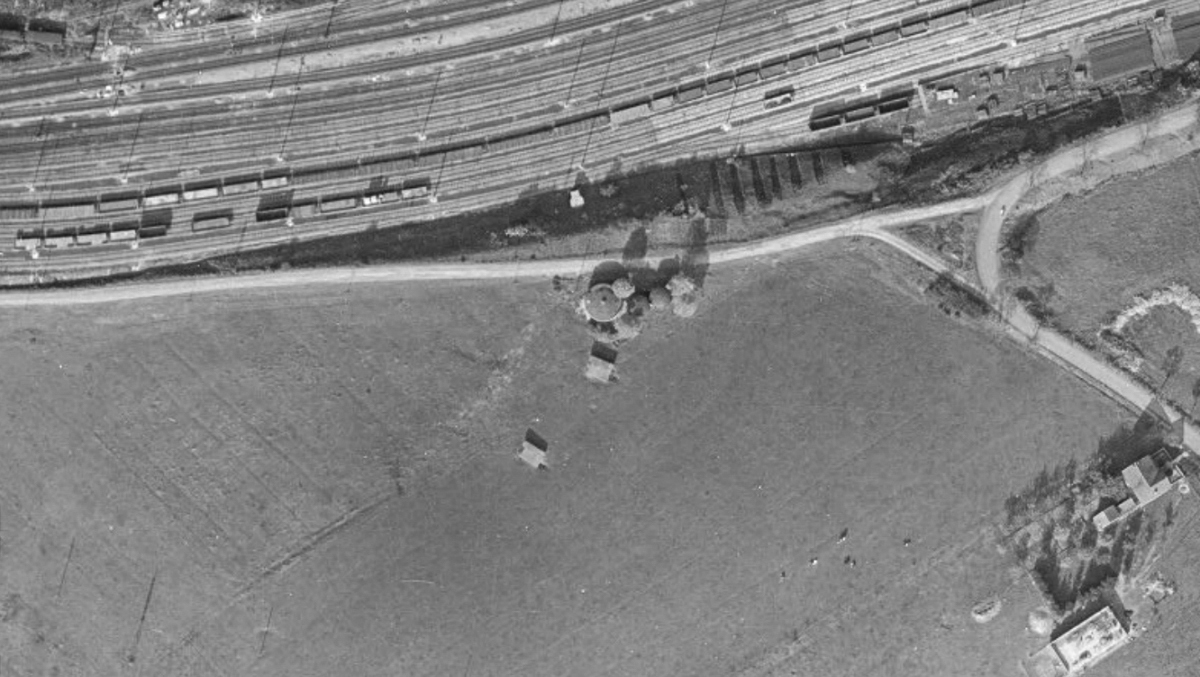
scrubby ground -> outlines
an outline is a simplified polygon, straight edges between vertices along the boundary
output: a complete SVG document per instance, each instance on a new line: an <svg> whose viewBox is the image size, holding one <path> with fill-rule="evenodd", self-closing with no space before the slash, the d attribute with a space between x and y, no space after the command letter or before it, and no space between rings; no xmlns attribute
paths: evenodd
<svg viewBox="0 0 1200 677"><path fill-rule="evenodd" d="M1081 197L1068 197L1040 213L1024 216L1018 228L1010 228L1009 243L1023 250L1019 263L1009 271L1019 296L1055 324L1093 344L1102 344L1101 333L1122 312L1138 303L1139 298L1174 285L1200 292L1200 179L1200 158L1191 154L1154 170L1111 180ZM1189 315L1176 305L1159 305L1126 325L1114 342L1130 349L1136 373L1155 388L1165 385L1164 394L1187 409L1193 400L1192 391L1200 372L1200 336ZM1169 353L1177 347L1183 354L1173 369Z"/></svg>
<svg viewBox="0 0 1200 677"><path fill-rule="evenodd" d="M548 283L326 288L12 313L2 340L5 454L0 457L0 654L6 674L300 675L681 675L702 674L957 675L1008 675L1041 640L1023 634L1025 615L1040 599L994 534L1006 499L1045 467L1084 457L1123 415L1099 395L978 325L944 316L891 251L863 243L822 247L787 259L709 271L705 304L694 319L661 316L619 354L620 384L598 387L581 376L590 342L568 299ZM530 470L513 457L527 426L550 441L549 472ZM983 626L970 619L973 605L994 595L1005 603L996 619Z"/></svg>

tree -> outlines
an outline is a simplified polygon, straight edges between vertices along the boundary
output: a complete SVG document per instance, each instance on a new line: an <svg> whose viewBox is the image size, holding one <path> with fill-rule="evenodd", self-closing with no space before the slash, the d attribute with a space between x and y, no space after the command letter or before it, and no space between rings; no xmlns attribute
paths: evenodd
<svg viewBox="0 0 1200 677"><path fill-rule="evenodd" d="M670 308L672 299L671 294L665 287L656 287L650 290L649 297L650 307L657 311L665 310Z"/></svg>
<svg viewBox="0 0 1200 677"><path fill-rule="evenodd" d="M1167 351L1162 364L1162 368L1165 373L1164 381L1160 387L1160 391L1165 388L1170 379L1177 373L1182 363L1184 352L1180 346L1174 346Z"/></svg>
<svg viewBox="0 0 1200 677"><path fill-rule="evenodd" d="M698 289L695 283L686 275L678 274L671 278L666 286L672 297L672 309L677 316L687 318L695 314L699 298Z"/></svg>
<svg viewBox="0 0 1200 677"><path fill-rule="evenodd" d="M625 276L614 281L611 286L613 291L619 299L627 299L635 293L636 289L630 280Z"/></svg>

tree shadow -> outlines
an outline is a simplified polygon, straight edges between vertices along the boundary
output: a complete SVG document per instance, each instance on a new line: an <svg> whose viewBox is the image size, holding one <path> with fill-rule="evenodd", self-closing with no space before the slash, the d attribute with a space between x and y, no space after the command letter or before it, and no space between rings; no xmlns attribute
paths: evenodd
<svg viewBox="0 0 1200 677"><path fill-rule="evenodd" d="M709 256L707 246L709 233L705 219L696 219L691 222L680 263L680 271L694 282L698 288L703 286L709 267Z"/></svg>
<svg viewBox="0 0 1200 677"><path fill-rule="evenodd" d="M1097 467L1105 476L1115 476L1120 474L1123 469L1131 465L1141 458L1156 451L1164 446L1164 439L1169 430L1165 427L1160 408L1153 404L1143 412L1132 426L1123 423L1110 435L1101 439L1098 444L1097 455Z"/></svg>
<svg viewBox="0 0 1200 677"><path fill-rule="evenodd" d="M592 271L589 284L589 288L598 284L610 284L628 275L628 269L622 262L611 260L600 262Z"/></svg>
<svg viewBox="0 0 1200 677"><path fill-rule="evenodd" d="M649 241L647 232L644 227L637 227L630 235L622 251L622 260L626 265L631 266L639 265L643 263L649 247Z"/></svg>

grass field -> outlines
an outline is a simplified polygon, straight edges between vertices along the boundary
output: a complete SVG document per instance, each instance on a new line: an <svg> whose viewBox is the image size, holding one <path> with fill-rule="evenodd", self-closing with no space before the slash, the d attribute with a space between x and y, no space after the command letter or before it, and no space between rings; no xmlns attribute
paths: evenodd
<svg viewBox="0 0 1200 677"><path fill-rule="evenodd" d="M1093 338L1115 314L1134 304L1138 297L1176 283L1200 292L1200 158L1192 154L1155 170L1110 181L1085 196L1068 198L1038 214L1035 238L1011 284L1053 290L1052 294L1041 294L1059 324L1077 335ZM1186 408L1192 403L1191 388L1200 373L1200 337L1184 312L1173 306L1161 306L1129 324L1125 334L1146 358L1141 376L1157 387L1166 377L1161 367L1168 351L1177 345L1185 351L1181 370L1168 384L1166 395Z"/></svg>
<svg viewBox="0 0 1200 677"><path fill-rule="evenodd" d="M589 339L569 303L547 283L299 289L287 292L149 302L73 310L27 310L7 316L0 360L6 450L0 461L0 675L808 675L1016 675L1017 661L1041 642L1021 630L1037 595L990 535L1008 497L1046 466L1088 455L1125 415L1096 393L984 329L950 320L921 294L908 265L874 244L825 246L784 260L709 271L702 311L690 321L661 315L619 355L620 384L600 388L581 377ZM531 471L512 457L527 426L550 440L550 471ZM970 605L994 593L1005 599L1004 611L988 626L970 620ZM1164 603L1177 634L1189 632L1171 599Z"/></svg>

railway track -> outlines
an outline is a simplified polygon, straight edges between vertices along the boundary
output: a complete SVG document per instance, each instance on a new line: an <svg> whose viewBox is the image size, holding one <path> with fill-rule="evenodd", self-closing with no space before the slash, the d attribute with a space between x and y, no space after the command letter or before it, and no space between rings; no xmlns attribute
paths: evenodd
<svg viewBox="0 0 1200 677"><path fill-rule="evenodd" d="M1039 23L1063 27L1060 32L1014 42L1011 37L1047 32L1024 28L1023 15L1006 7L973 19L964 2L879 3L854 23L832 1L796 8L781 2L730 2L728 7L716 2L660 3L631 3L486 41L309 74L285 73L275 78L281 97L250 99L268 85L262 76L228 87L148 90L140 103L151 104L140 116L73 118L74 107L53 107L69 117L42 125L42 139L29 139L31 125L0 129L0 138L15 160L0 171L8 197L0 197L0 237L13 243L20 231L69 241L62 231L115 230L115 218L87 212L87 202L105 191L132 190L144 216L153 192L178 193L169 207L177 217L163 237L146 238L136 251L126 243L39 250L37 260L10 249L0 267L30 280L68 269L78 274L199 259L222 251L358 231L370 225L422 220L501 205L536 186L538 190L570 188L584 171L591 181L601 179L618 164L626 169L701 153L727 154L740 147L765 148L803 138L817 105L875 95L889 87L912 86L903 73L977 67L1041 55L1096 17L1069 0L1044 0L1033 8ZM291 223L257 220L266 189L194 204L178 196L189 183L227 179L240 171L265 180L272 171L286 176ZM428 185L436 201L367 204L384 198L370 185L401 186L409 179ZM187 231L210 203L232 212L231 227L195 236ZM1149 12L1147 3L1118 1L1094 28L1116 27ZM75 200L81 207L14 217L13 205L28 204L31 196L46 205ZM922 29L903 39L874 40L920 20ZM353 206L335 218L319 214L323 202ZM463 12L495 12L494 4L463 2ZM370 12L346 15L346 26L371 20ZM781 108L767 108L763 101L785 91ZM1170 11L1186 10L1195 0L1175 0ZM210 100L220 90L225 102ZM562 42L547 44L553 32Z"/></svg>

